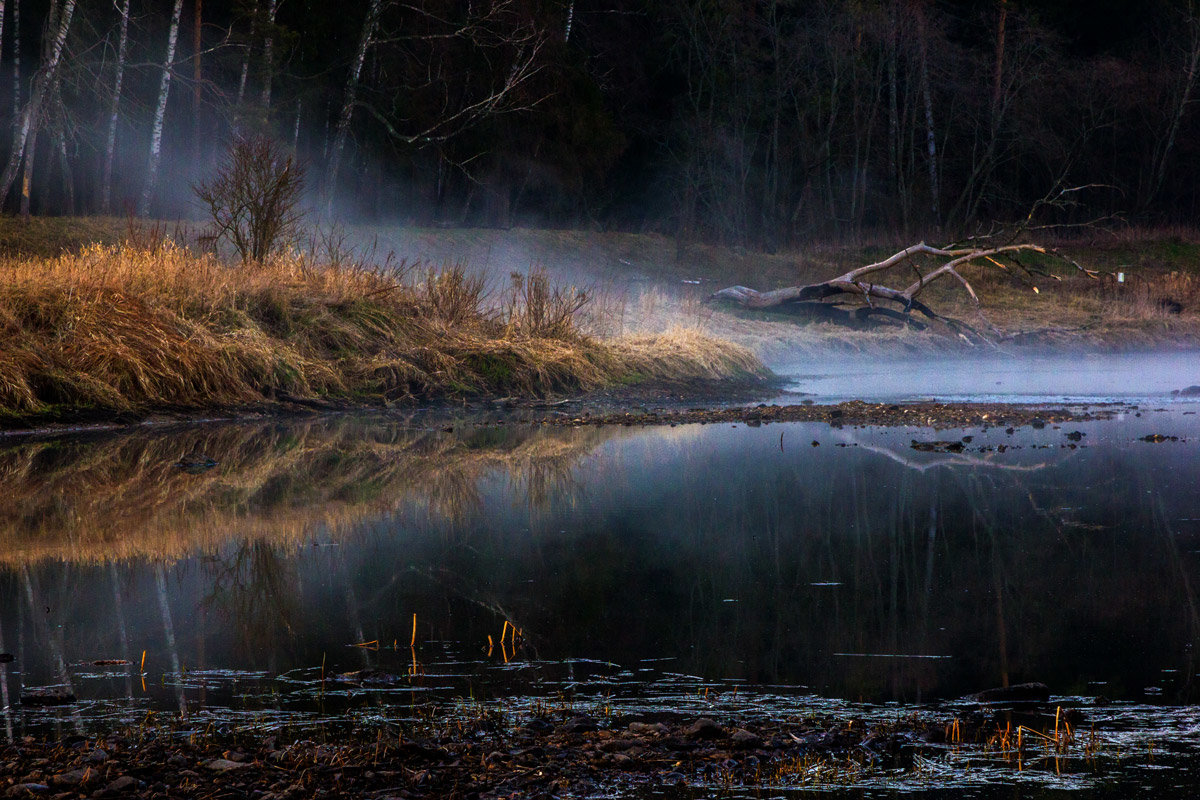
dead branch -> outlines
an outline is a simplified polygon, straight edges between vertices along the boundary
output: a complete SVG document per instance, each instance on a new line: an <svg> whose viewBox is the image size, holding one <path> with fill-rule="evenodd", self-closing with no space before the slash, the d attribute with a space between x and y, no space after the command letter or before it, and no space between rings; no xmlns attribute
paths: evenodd
<svg viewBox="0 0 1200 800"><path fill-rule="evenodd" d="M868 305L859 316L877 314L915 324L910 313L915 310L927 318L949 325L960 333L965 331L981 337L971 328L960 321L939 314L918 298L922 291L934 281L947 275L961 284L989 328L996 329L983 317L979 297L960 269L967 265L981 261L986 266L1007 270L1001 259L1007 260L1028 276L1039 275L1056 277L1039 269L1026 266L1016 256L1022 252L1031 252L1052 255L1092 278L1094 273L1038 244L1010 244L989 247L939 248L920 242L902 250L881 261L858 267L830 280L762 292L743 286L726 287L710 295L709 301L726 300L749 309L811 310L823 301L847 297L858 297ZM916 279L904 288L896 288L879 281L888 270L899 269L915 271ZM922 268L918 257L949 259L935 266ZM900 305L900 311L876 307L874 299Z"/></svg>

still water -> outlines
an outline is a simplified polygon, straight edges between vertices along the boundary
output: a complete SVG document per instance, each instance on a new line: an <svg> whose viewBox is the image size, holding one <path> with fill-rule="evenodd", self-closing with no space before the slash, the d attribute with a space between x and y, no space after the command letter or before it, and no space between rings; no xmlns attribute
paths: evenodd
<svg viewBox="0 0 1200 800"><path fill-rule="evenodd" d="M1155 725L1144 737L1200 740L1192 704L1200 701L1196 651L1200 628L1200 425L1194 404L1119 407L1116 419L1043 428L942 430L789 424L586 429L481 425L454 419L346 417L204 426L0 443L0 650L15 657L0 667L4 737L47 728L82 730L143 717L148 710L300 719L318 713L395 713L431 698L536 700L550 698L690 708L720 698L790 709L817 702L894 710L894 703L930 707L991 686L1042 680L1063 704L1113 703L1114 729ZM81 700L66 710L21 707L22 690L65 685ZM917 451L913 441L961 441L962 452ZM375 669L369 687L336 676Z"/></svg>

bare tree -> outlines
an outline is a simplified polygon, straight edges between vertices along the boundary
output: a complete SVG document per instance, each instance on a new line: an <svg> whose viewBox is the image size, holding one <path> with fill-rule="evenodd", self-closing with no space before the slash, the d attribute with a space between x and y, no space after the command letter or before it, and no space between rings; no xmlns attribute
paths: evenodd
<svg viewBox="0 0 1200 800"><path fill-rule="evenodd" d="M304 171L294 158L265 135L235 138L224 164L219 167L214 178L194 187L195 194L207 205L213 223L210 236L214 240L227 239L236 249L244 262L262 262L273 252L295 241L302 217L298 206L304 182Z"/></svg>
<svg viewBox="0 0 1200 800"><path fill-rule="evenodd" d="M106 139L101 194L101 212L107 214L111 212L111 197L112 173L115 154L115 146L127 53L130 6L130 0L122 0L119 9L120 21L119 26L117 56Z"/></svg>
<svg viewBox="0 0 1200 800"><path fill-rule="evenodd" d="M6 201L10 192L32 131L36 139L36 127L40 122L46 96L56 85L59 67L77 0L65 0L59 12L57 29L45 61L35 77L31 95L20 113L19 126L14 137L9 160L0 179L0 206ZM27 183L24 187L23 196L27 196L29 188ZM29 170L31 170L33 158L29 157ZM27 214L28 203L23 206Z"/></svg>
<svg viewBox="0 0 1200 800"><path fill-rule="evenodd" d="M171 79L174 67L176 47L183 5L183 0L175 0L168 36L168 43L166 55L163 65L157 104L153 121L145 187L138 207L139 216L148 216L150 209L150 204L156 189L160 164L164 121Z"/></svg>

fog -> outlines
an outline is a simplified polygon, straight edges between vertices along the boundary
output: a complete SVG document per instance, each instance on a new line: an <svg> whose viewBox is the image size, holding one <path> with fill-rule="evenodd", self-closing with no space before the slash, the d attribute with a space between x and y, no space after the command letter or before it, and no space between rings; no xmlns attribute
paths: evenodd
<svg viewBox="0 0 1200 800"><path fill-rule="evenodd" d="M945 401L964 400L1014 402L1200 402L1200 397L1171 394L1200 383L1200 351L1151 353L948 356L913 358L859 358L836 356L825 359L783 359L770 365L787 380L787 401L795 402L798 392L822 401L858 400L893 401L934 398Z"/></svg>

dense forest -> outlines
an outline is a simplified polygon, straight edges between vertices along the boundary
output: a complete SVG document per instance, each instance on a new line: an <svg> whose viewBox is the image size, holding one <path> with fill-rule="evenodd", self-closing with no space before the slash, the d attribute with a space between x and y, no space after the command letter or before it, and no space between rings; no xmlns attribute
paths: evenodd
<svg viewBox="0 0 1200 800"><path fill-rule="evenodd" d="M310 207L346 218L434 224L583 226L639 231L769 249L812 238L843 238L874 232L951 236L1024 216L1046 198L1039 221L1171 224L1195 220L1200 174L1200 7L1176 0L587 0L24 0L0 0L0 189L6 211L39 214L110 213L178 217L200 212L190 186L210 173L234 136L263 132L294 153L307 170Z"/></svg>

